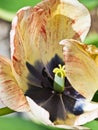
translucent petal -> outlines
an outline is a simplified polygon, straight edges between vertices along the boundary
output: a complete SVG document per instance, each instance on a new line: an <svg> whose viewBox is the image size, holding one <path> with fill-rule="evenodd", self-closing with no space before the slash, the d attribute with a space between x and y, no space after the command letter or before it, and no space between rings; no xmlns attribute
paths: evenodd
<svg viewBox="0 0 98 130"><path fill-rule="evenodd" d="M95 62L95 61L87 51L86 52L87 45L79 43L78 41L74 40L69 40L68 39L61 41L60 45L61 44L64 45L63 50L65 65L67 77L69 81L73 87L75 89L88 100L90 101L93 97L95 93L98 89L98 67Z"/></svg>
<svg viewBox="0 0 98 130"><path fill-rule="evenodd" d="M44 123L52 124L50 120L49 119L49 113L45 110L36 104L33 100L28 97L25 97L24 94L19 85L20 85L17 80L16 81L17 76L11 63L9 60L0 56L0 101L6 106L13 110L20 112L25 112L29 113L30 117L35 120Z"/></svg>
<svg viewBox="0 0 98 130"><path fill-rule="evenodd" d="M62 48L58 45L59 41L65 38L72 38L76 39L83 40L87 33L89 29L90 25L90 16L88 10L81 4L76 0L45 0L40 3L34 7L29 7L23 8L20 10L18 12L12 23L11 40L11 59L12 57L14 67L17 74L21 76L20 80L24 80L24 77L27 77L28 73L28 71L26 67L26 62L27 60L30 64L34 65L35 62L42 59L45 65L53 58L55 54L58 54L62 59Z"/></svg>
<svg viewBox="0 0 98 130"><path fill-rule="evenodd" d="M11 62L7 59L0 56L0 101L6 106L12 109L12 110L19 111L29 111L29 109L27 101L23 93L23 92L19 86L18 82L15 78L13 74L13 73L16 74L13 72L13 68Z"/></svg>
<svg viewBox="0 0 98 130"><path fill-rule="evenodd" d="M40 29L39 37L41 45L40 43L39 45L42 58L44 64L50 63L49 62L54 56L56 54L60 57L62 58L62 49L59 45L59 41L66 38L71 38L80 40L84 40L85 37L89 29L90 23L90 17L88 12L86 8L76 0L75 1L73 0L59 0L61 1L54 0L52 3L51 1L52 0L48 1L51 2L51 3L43 8L41 16L39 16L39 20L42 21L43 21ZM47 7L47 14L45 11ZM46 2L44 2L43 5L46 4ZM46 18L45 16L46 14ZM43 20L42 19L43 17Z"/></svg>

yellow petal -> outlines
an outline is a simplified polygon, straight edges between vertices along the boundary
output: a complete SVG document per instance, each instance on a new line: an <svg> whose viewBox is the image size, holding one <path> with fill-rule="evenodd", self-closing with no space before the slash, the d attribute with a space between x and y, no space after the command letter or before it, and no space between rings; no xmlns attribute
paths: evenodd
<svg viewBox="0 0 98 130"><path fill-rule="evenodd" d="M91 100L93 97L95 93L98 89L98 67L95 62L95 61L91 56L85 49L87 46L84 44L80 44L78 41L74 40L66 40L68 39L61 41L60 45L61 44L64 45L63 49L64 53L62 54L64 54L65 68L67 77L72 86L81 94L88 100Z"/></svg>
<svg viewBox="0 0 98 130"><path fill-rule="evenodd" d="M61 1L54 0L52 4L51 0L48 2L51 2L49 6L50 16L48 13L46 18L45 16L45 13L43 13L42 14L39 18L42 23L40 23L42 28L43 28L45 33L43 35L42 29L41 31L40 35L39 33L41 44L39 44L40 48L40 50L43 62L46 64L53 58L55 54L59 55L62 59L62 50L58 43L59 43L60 40L67 38L71 38L75 39L82 40L84 39L89 29L90 23L90 17L88 12L87 9L76 0L59 0ZM44 8L43 11L45 12L45 9L48 7L43 4ZM40 19L43 18L44 18L45 23ZM88 20L88 24L87 22ZM84 26L83 24L84 22ZM46 5L46 2L45 3Z"/></svg>
<svg viewBox="0 0 98 130"><path fill-rule="evenodd" d="M17 81L13 75L13 68L11 62L7 59L4 58L0 56L0 99L4 105L12 109L12 110L19 111L29 111L29 107L26 99L20 87L19 89L19 85Z"/></svg>
<svg viewBox="0 0 98 130"><path fill-rule="evenodd" d="M26 68L25 62L27 61L32 64L34 64L36 60L40 60L42 59L45 64L49 61L50 61L53 56L57 53L58 55L62 57L62 50L58 43L61 39L68 38L72 38L76 39L83 40L87 33L89 29L90 25L90 16L88 10L81 4L76 0L44 0L36 6L34 7L29 7L23 8L19 11L14 19L12 24L11 39L11 55L13 62L14 67L17 73L21 76L21 80L25 79L22 77L26 77L28 72Z"/></svg>
<svg viewBox="0 0 98 130"><path fill-rule="evenodd" d="M94 60L97 66L98 66L98 48L94 45L88 45L86 46L85 44L85 51L86 49L87 53L89 53L89 54Z"/></svg>

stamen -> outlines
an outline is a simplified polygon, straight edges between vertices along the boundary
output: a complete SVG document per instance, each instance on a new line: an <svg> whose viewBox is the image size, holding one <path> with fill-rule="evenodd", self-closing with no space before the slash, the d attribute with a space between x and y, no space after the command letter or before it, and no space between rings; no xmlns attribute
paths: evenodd
<svg viewBox="0 0 98 130"><path fill-rule="evenodd" d="M57 67L53 69L54 74L55 72L54 83L54 90L60 93L64 91L65 85L65 76L66 78L65 66L61 66L61 64L58 65L59 68L57 68Z"/></svg>

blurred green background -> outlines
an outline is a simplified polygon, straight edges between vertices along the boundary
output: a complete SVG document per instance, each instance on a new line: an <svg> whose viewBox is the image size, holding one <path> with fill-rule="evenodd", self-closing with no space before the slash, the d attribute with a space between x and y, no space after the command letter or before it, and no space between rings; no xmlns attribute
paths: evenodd
<svg viewBox="0 0 98 130"><path fill-rule="evenodd" d="M4 45L8 44L9 46L9 35L11 23L11 21L15 15L18 10L22 7L27 6L33 6L37 3L41 1L42 0L0 0L0 33L0 37L2 37L3 33L2 31L5 30L4 37L2 38L0 38L0 44L1 42L3 43L4 41ZM37 124L33 122L23 119L16 115L17 116L5 117L0 117L0 130L33 130L59 130L59 129L47 126L41 125L42 124ZM98 0L78 0L82 3L88 8L91 14L92 22L91 28L89 33L85 41L86 44L93 44L97 46L98 48ZM95 120L91 122L84 125L92 129L93 130L97 130L98 128L98 121L96 120ZM94 101L98 102L98 93L97 91L93 99ZM7 56L9 52L10 50L8 45L8 48L4 47L6 48L1 52L0 53L3 53L4 51L8 51L7 55L6 53ZM0 46L1 48L1 44Z"/></svg>

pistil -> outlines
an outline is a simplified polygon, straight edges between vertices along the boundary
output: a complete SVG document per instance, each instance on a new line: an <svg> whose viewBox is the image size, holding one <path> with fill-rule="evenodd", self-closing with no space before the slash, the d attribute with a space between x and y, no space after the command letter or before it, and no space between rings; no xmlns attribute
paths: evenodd
<svg viewBox="0 0 98 130"><path fill-rule="evenodd" d="M53 86L55 91L59 93L62 93L64 91L65 87L65 76L66 78L65 66L61 66L61 63L60 65L59 63L58 68L54 68L53 71L54 74L55 72L54 82Z"/></svg>

